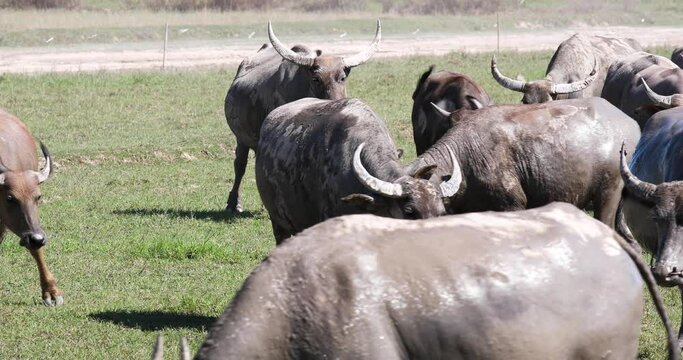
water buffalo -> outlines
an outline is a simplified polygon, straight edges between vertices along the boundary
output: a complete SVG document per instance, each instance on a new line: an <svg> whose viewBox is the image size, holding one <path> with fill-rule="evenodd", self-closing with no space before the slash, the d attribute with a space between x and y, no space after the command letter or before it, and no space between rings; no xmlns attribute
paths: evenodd
<svg viewBox="0 0 683 360"><path fill-rule="evenodd" d="M634 39L624 39L593 35L587 36L580 34L576 34L560 44L553 56L548 66L545 79L528 82L512 79L502 74L497 68L496 60L494 55L491 64L491 71L494 78L503 86L511 90L524 93L522 102L526 104L547 102L558 99L581 98L596 96L600 96L608 69L615 60L641 50L641 46Z"/></svg>
<svg viewBox="0 0 683 360"><path fill-rule="evenodd" d="M444 70L435 73L433 64L421 77L412 96L414 102L412 112L413 133L417 154L421 154L437 141L450 127L450 123L434 111L430 103L434 103L447 110L452 111L462 108L473 110L494 104L484 89L467 76L463 74Z"/></svg>
<svg viewBox="0 0 683 360"><path fill-rule="evenodd" d="M443 111L453 125L438 142L408 166L408 173L428 165L436 165L434 180L448 175L452 165L446 149L452 148L462 171L462 181L459 192L448 199L447 212L454 213L491 210L504 211L538 207L554 201L565 201L583 209L592 202L596 218L613 227L623 184L619 171L619 162L614 156L624 138L633 147L640 135L638 124L602 98L555 100L549 103L492 106L474 111L463 109L450 113Z"/></svg>
<svg viewBox="0 0 683 360"><path fill-rule="evenodd" d="M609 70L601 96L619 108L625 113L635 119L643 129L645 122L656 112L661 108L656 104L652 105L652 93L648 94L647 85L658 94L669 95L677 93L683 93L683 70L666 58L644 52L637 52L614 62ZM648 84L643 86L643 79Z"/></svg>
<svg viewBox="0 0 683 360"><path fill-rule="evenodd" d="M64 302L62 294L57 286L55 278L48 268L45 260L43 247L47 242L47 237L40 223L38 212L38 204L41 197L39 184L47 180L52 171L52 162L48 149L44 144L40 144L46 163L43 169L39 170L39 162L35 147L35 141L25 124L16 117L0 109L0 243L7 228L20 238L20 245L26 247L37 263L40 279L43 304L48 305L60 305Z"/></svg>
<svg viewBox="0 0 683 360"><path fill-rule="evenodd" d="M442 197L452 196L457 190L459 181L459 166L448 163L452 180L434 186L429 180L435 166L430 165L417 169L409 176L399 162L396 147L383 121L366 105L356 99L326 100L306 98L282 106L271 112L264 121L256 157L256 181L262 201L269 214L277 243L313 225L335 216L364 212L399 218L426 218L440 215L445 212Z"/></svg>
<svg viewBox="0 0 683 360"><path fill-rule="evenodd" d="M664 286L678 286L683 296L683 106L657 112L647 121L643 130L643 134L635 149L629 166L623 152L621 158L621 171L627 189L624 193L622 206L625 223L621 223L621 232L633 242L637 241L653 254L654 260L653 273L660 284ZM683 325L679 331L679 345L683 347Z"/></svg>
<svg viewBox="0 0 683 360"><path fill-rule="evenodd" d="M378 19L375 37L371 45L360 53L346 57L322 54L321 50L313 51L304 46L297 45L290 50L277 39L269 22L268 29L271 46L265 45L252 57L245 59L240 65L234 80L228 91L225 101L225 112L228 123L237 140L234 164L235 180L228 198L226 210L230 212L242 212L239 194L239 187L247 165L249 149L256 149L258 142L261 125L266 116L274 109L283 104L306 97L313 97L325 99L338 99L346 97L346 79L352 68L365 62L377 51L381 37L381 26Z"/></svg>
<svg viewBox="0 0 683 360"><path fill-rule="evenodd" d="M681 68L683 68L683 47L678 47L673 51L671 56L671 60Z"/></svg>
<svg viewBox="0 0 683 360"><path fill-rule="evenodd" d="M680 356L675 350L675 336L650 273L640 258L615 232L569 204L555 203L538 209L503 213L477 213L414 221L382 218L370 215L353 215L330 219L307 230L277 247L247 279L231 303L210 330L194 359L486 359L490 360L579 359L636 359L642 309L642 273L668 331L670 358L677 360Z"/></svg>

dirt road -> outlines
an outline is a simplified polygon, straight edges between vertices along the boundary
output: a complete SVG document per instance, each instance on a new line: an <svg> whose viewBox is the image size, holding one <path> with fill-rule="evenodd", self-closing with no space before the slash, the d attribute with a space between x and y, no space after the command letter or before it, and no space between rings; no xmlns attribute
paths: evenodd
<svg viewBox="0 0 683 360"><path fill-rule="evenodd" d="M132 43L128 44L92 45L73 47L13 48L0 48L0 73L29 73L95 71L114 71L132 69L159 69L162 64L162 45L157 43ZM683 46L683 28L641 27L588 27L559 30L533 30L504 34L500 41L501 50L512 50L525 51L555 49L560 42L577 32L635 38L645 46ZM415 55L442 55L452 51L482 52L496 50L496 33L440 34L422 34L418 33L399 36L386 36L383 40L377 57L393 57ZM169 44L166 56L166 68L185 68L205 66L221 66L238 64L244 57L255 52L265 39L242 40L198 41ZM370 42L371 37L362 40L358 39L349 40L339 39L325 43L299 40L314 48L321 48L329 52L342 54L353 53L360 50ZM284 43L294 44L296 39L283 38Z"/></svg>

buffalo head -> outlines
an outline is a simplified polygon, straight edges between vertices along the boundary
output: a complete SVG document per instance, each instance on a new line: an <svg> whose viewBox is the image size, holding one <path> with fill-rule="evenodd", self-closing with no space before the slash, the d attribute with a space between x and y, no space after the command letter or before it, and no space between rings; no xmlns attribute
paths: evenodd
<svg viewBox="0 0 683 360"><path fill-rule="evenodd" d="M42 170L38 171L31 170L27 171L15 171L0 164L0 217L7 228L20 237L20 245L36 250L46 244L47 238L40 224L38 213L38 203L41 197L38 185L45 181L50 175L52 170L52 162L48 150L45 145L41 143L41 148L46 160L46 165Z"/></svg>
<svg viewBox="0 0 683 360"><path fill-rule="evenodd" d="M377 51L381 38L381 25L378 19L375 37L373 41L369 47L359 53L346 57L342 57L330 55L323 55L320 49L311 55L300 54L290 49L279 41L272 29L271 23L268 24L268 32L271 43L273 47L284 59L307 69L310 77L310 84L311 90L315 97L322 99L327 99L334 100L341 99L346 97L346 79L353 67L360 65L367 61Z"/></svg>
<svg viewBox="0 0 683 360"><path fill-rule="evenodd" d="M354 194L344 197L342 200L374 213L386 210L393 218L422 219L446 214L443 199L451 197L458 191L462 178L460 168L452 150L448 149L453 166L453 170L450 179L441 183L438 187L429 180L437 165L427 165L417 170L412 176L406 175L399 178L392 182L385 181L377 178L370 174L361 162L361 154L365 143L361 143L355 151L353 161L354 172L361 183L376 196L372 196L364 194Z"/></svg>
<svg viewBox="0 0 683 360"><path fill-rule="evenodd" d="M642 181L632 174L629 168L622 145L620 166L621 174L628 192L651 208L651 216L656 225L657 237L657 247L652 271L660 285L667 286L683 285L683 236L683 181L666 182L658 185Z"/></svg>
<svg viewBox="0 0 683 360"><path fill-rule="evenodd" d="M522 100L524 104L542 103L554 100L559 94L568 94L581 91L589 86L597 78L597 59L595 62L594 67L590 75L585 79L571 83L565 84L558 84L549 79L545 79L528 82L519 80L512 79L504 75L498 70L495 55L491 59L491 72L495 80L502 86L511 90L524 93Z"/></svg>

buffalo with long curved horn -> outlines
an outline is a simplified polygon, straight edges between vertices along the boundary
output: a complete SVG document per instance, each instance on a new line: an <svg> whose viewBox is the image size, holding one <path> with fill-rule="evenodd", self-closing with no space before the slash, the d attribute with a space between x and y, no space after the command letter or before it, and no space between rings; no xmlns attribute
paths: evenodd
<svg viewBox="0 0 683 360"><path fill-rule="evenodd" d="M375 36L371 44L359 52L349 56L329 55L320 50L312 50L305 46L297 45L289 48L277 38L269 21L267 30L270 42L263 45L256 54L242 62L225 99L225 111L227 122L237 139L237 146L235 150L234 171L234 182L228 198L226 209L229 212L242 212L239 190L246 168L249 150L255 150L257 146L262 122L271 111L284 104L306 97L337 100L346 97L347 78L353 68L366 62L377 52L381 39L381 22L377 20Z"/></svg>
<svg viewBox="0 0 683 360"><path fill-rule="evenodd" d="M548 102L553 100L573 98L582 98L596 96L601 94L610 65L618 59L641 50L641 46L634 40L601 36L588 36L576 34L560 44L548 65L545 78L534 81L523 81L511 79L498 70L494 55L491 64L491 71L494 78L499 84L511 90L524 93L522 102L527 104Z"/></svg>

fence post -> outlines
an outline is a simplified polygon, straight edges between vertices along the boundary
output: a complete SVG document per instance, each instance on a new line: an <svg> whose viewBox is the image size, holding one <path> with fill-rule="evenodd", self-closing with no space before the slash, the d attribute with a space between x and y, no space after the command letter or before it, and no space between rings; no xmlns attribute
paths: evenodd
<svg viewBox="0 0 683 360"><path fill-rule="evenodd" d="M168 23L166 23L165 29L165 33L163 49L162 67L162 71L165 70L166 53L167 49L168 35Z"/></svg>

